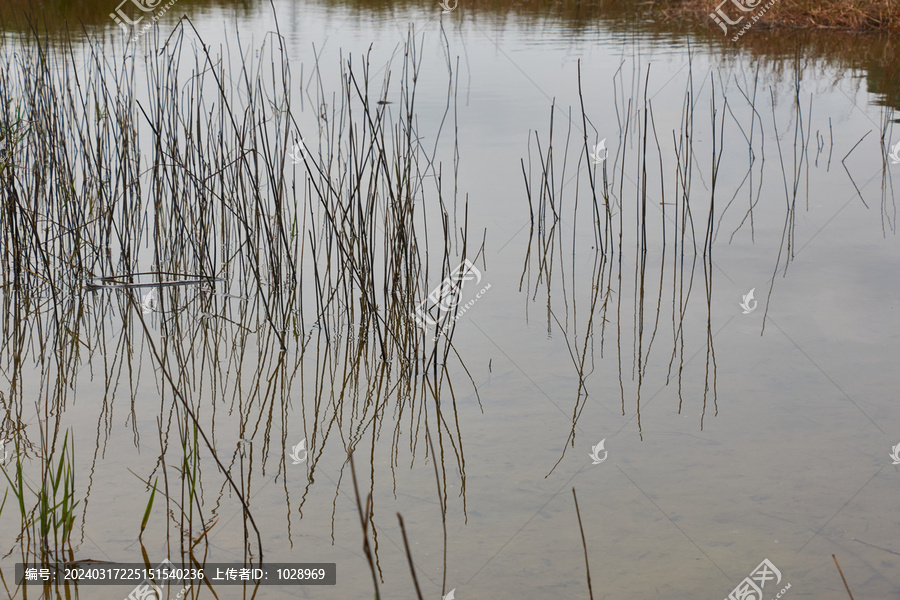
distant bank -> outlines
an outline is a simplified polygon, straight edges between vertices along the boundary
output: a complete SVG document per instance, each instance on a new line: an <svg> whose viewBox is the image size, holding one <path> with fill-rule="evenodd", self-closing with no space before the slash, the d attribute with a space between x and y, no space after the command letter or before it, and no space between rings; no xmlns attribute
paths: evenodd
<svg viewBox="0 0 900 600"><path fill-rule="evenodd" d="M730 30L741 26L753 16L760 13L762 8L769 6L753 25L754 29L834 29L852 31L900 30L900 0L724 0L657 0L650 2L634 0L633 4L642 12L656 10L671 18L681 21L697 18L713 27L726 27Z"/></svg>
<svg viewBox="0 0 900 600"><path fill-rule="evenodd" d="M711 32L726 29L725 34L731 37L751 23L754 31L769 29L788 30L836 30L860 32L888 32L900 30L900 0L457 0L454 18L477 14L498 15L516 14L538 18L553 16L580 27L599 18L625 22L642 21L649 26L666 27L665 23L677 23L681 26L707 29ZM132 20L141 16L137 6L166 4L165 0L60 0L45 5L36 0L0 0L0 30L17 29L31 30L32 25L53 31L67 28L77 33L83 25L89 27L101 25L116 29L111 13L120 9ZM392 13L402 7L419 6L441 13L439 0L309 0L313 3L329 6L344 6L376 12ZM168 11L165 21L174 23L183 15L194 16L199 8L206 10L219 6L233 6L229 0L177 0L177 10ZM260 6L268 7L268 0L243 0L239 4L245 12ZM284 7L286 2L276 2L276 6Z"/></svg>

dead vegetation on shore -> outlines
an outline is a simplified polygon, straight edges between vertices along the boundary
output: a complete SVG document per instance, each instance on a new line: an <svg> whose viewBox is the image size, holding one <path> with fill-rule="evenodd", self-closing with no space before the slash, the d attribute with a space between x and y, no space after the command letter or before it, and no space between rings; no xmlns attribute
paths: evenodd
<svg viewBox="0 0 900 600"><path fill-rule="evenodd" d="M579 0L459 0L458 5L463 12L476 12L487 17L513 14L538 18L553 16L576 27L585 26L598 19L627 23L667 24L718 32L718 26L709 16L723 0L635 0L624 2L613 0L597 0L590 2ZM811 0L777 0L754 25L754 29L793 30L830 30L867 32L900 30L900 3L895 0L833 0L826 2ZM33 0L8 0L0 8L0 29L30 29L29 23L43 25L52 30L69 28L76 31L82 26L108 25L112 23L108 13L119 3L101 5L83 0L73 0L48 12L36 7ZM437 0L321 0L326 5L349 5L360 11L393 11L403 6L431 6L437 8ZM768 0L726 0L721 9L735 13L739 10L733 1L751 10L746 13L750 17L767 4ZM214 5L216 0L177 0L180 13L191 15L192 7ZM247 10L254 2L248 2L242 9Z"/></svg>
<svg viewBox="0 0 900 600"><path fill-rule="evenodd" d="M753 28L784 29L829 29L849 31L884 31L900 29L900 3L890 0L835 0L828 2L818 2L811 0L777 0L759 19ZM718 0L660 0L653 2L634 2L644 14L655 11L665 15L667 19L682 21L695 19L715 29L716 24L709 16L718 6L735 13L738 8L731 3L739 3L746 8L754 8L746 14L752 16L767 3L757 0L726 0L721 6Z"/></svg>

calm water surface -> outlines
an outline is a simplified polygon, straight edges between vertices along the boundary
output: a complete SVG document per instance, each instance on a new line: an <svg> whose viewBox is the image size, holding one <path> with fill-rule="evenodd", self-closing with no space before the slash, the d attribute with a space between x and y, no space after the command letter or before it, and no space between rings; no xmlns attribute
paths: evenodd
<svg viewBox="0 0 900 600"><path fill-rule="evenodd" d="M371 490L383 598L415 598L396 513L402 513L423 598L437 598L455 588L455 598L588 598L584 551L571 488L576 489L595 598L724 598L766 558L780 570L781 582L767 582L762 595L771 599L789 582L786 598L841 598L846 591L831 555L835 553L855 598L900 598L900 469L888 455L900 439L896 360L900 354L899 263L893 178L900 170L885 154L900 138L883 96L862 71L824 58L763 56L734 44L718 48L675 35L622 31L599 20L575 31L560 20L495 14L414 6L375 11L346 6L275 1L274 9L293 77L298 130L309 148L322 138L316 113L340 95L340 64L369 55L371 91L379 96L390 64L387 113L400 115L396 90L406 38L413 35L420 65L416 94L417 133L436 149L451 228L458 232L467 216L470 247L485 246L476 263L484 279L462 290L466 302L488 282L491 287L457 322L448 366L453 389L442 388L441 405L455 404L455 417L428 425L445 452L437 470L416 410L397 416L393 399L376 412L317 402L335 386L321 374L343 363L295 345L280 354L264 328L241 338L224 323L213 342L166 358L193 393L219 453L247 491L268 562L336 562L336 586L262 587L256 598L374 598L347 457L352 446L363 495ZM152 360L141 329L123 341L120 315L108 312L107 340L92 340L78 367L61 423L74 431L77 473L76 559L142 561L137 534L149 493L143 482L158 464L160 423L169 420L173 392ZM277 44L271 6L245 8L188 6L159 20L161 38L175 31L228 57L236 79L240 57ZM241 563L247 538L234 495L201 444L202 494L194 506L194 538L211 522L206 560ZM601 181L606 170L615 220L623 223L602 260L595 239L589 173ZM167 542L165 503L159 496L142 543L154 565L167 555L177 562L178 541ZM43 417L33 402L55 386L34 373L43 349L33 348L23 368L24 419L34 428ZM552 142L554 207L539 215L542 163ZM579 60L589 148L604 138L609 158L595 166L585 156L578 83ZM4 552L17 547L18 517L8 502L0 520ZM685 121L687 92L693 104L692 153L675 154ZM80 587L79 597L121 599L129 587ZM691 220L675 210L690 167ZM304 438L310 459L298 466L282 456ZM235 449L239 438L252 439L253 453L242 462ZM642 249L638 220L646 187L646 246ZM251 597L239 587L216 587L219 598ZM594 465L588 454L603 439L607 459ZM121 33L110 25L108 45L121 54ZM746 315L739 304L752 288L757 307ZM160 316L149 319L157 345L163 342ZM20 558L17 550L0 562L6 574ZM197 33L175 20L187 11ZM146 98L143 62L135 76ZM224 299L236 311L252 300ZM152 248L138 260L151 271ZM647 161L640 160L646 118ZM440 283L436 264L426 287ZM710 220L714 242L703 251ZM311 77L317 56L322 80ZM172 517L168 535L179 536Z"/></svg>

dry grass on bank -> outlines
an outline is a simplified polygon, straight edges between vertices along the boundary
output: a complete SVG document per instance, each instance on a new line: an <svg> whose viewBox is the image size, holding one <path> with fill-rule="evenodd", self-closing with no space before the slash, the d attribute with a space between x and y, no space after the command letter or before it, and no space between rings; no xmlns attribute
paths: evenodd
<svg viewBox="0 0 900 600"><path fill-rule="evenodd" d="M777 0L754 26L755 28L790 29L833 29L859 31L888 30L900 30L900 2L894 0ZM708 15L715 10L721 0L660 0L643 4L643 10L657 8L670 18L683 20L686 13L695 13L697 17L706 19L711 27L718 27ZM727 1L721 8L729 15L737 15L737 8ZM747 13L752 16L768 3L763 0L757 0L756 9ZM748 8L753 4L752 0L743 0L742 4Z"/></svg>
<svg viewBox="0 0 900 600"><path fill-rule="evenodd" d="M723 0L448 0L450 5L456 5L465 11L476 11L488 15L506 15L511 13L539 17L550 15L563 18L573 23L587 23L597 18L650 23L677 23L691 28L696 27L719 29L709 16ZM883 31L900 30L900 0L778 0L755 25L754 29L832 29L850 31ZM109 15L121 0L52 0L47 5L34 0L3 0L0 4L0 29L28 25L28 14L37 15L31 19L55 28L67 23L70 29L79 30L82 23L88 26L111 23ZM352 7L362 11L392 11L407 5L426 5L437 10L438 0L315 0L321 4ZM191 15L195 6L211 6L227 4L237 10L250 14L262 4L268 5L268 0L240 0L226 3L221 0L177 0L175 13ZM755 3L756 9L745 14L752 15L767 4L768 0L733 0L748 7ZM740 11L727 0L721 10L736 17ZM126 4L126 12L132 13L134 8Z"/></svg>

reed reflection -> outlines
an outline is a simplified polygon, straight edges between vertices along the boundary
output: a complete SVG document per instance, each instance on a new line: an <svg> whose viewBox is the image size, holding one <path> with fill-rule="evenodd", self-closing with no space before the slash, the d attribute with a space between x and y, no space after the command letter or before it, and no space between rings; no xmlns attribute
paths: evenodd
<svg viewBox="0 0 900 600"><path fill-rule="evenodd" d="M605 405L590 379L605 372L603 360L608 326L613 325L620 414L626 416L631 405L642 437L641 410L650 367L662 367L650 381L656 383L664 372L663 388L672 380L677 384L678 412L683 411L686 338L699 324L690 310L695 271L702 264L706 302L694 303L706 330L701 343L707 355L699 407L702 429L709 391L715 407L715 358L711 314L712 282L712 246L714 202L692 199L696 149L692 146L696 101L690 81L686 88L681 122L673 129L674 163L663 151L657 132L652 103L645 97L650 72L638 74L628 85L642 101L617 93L618 132L605 162L587 161L599 138L614 139L611 131L598 132L582 103L580 117L568 118L562 149L555 145L553 124L556 107L552 108L548 140L543 143L539 132L534 135L535 170L530 143L528 165L522 164L533 221L521 279L532 301L544 297L547 332L564 337L578 380L566 446L574 446L578 421L590 397ZM702 244L698 246L693 214L705 210L707 222ZM670 343L662 349L661 324L667 315L671 321ZM674 172L674 199L666 195L666 179ZM627 89L621 71L615 83L617 91ZM711 146L712 164L721 156L721 147ZM566 169L571 162L576 174L567 176ZM712 103L724 101L713 92ZM584 140L572 147L570 139ZM688 348L688 361L695 350Z"/></svg>
<svg viewBox="0 0 900 600"><path fill-rule="evenodd" d="M211 543L224 530L239 530L244 562L257 565L265 558L266 532L286 529L292 545L312 485L321 484L327 456L370 455L368 494L376 498L375 449L389 443L392 472L403 462L432 459L445 536L449 469L457 472L465 511L465 459L452 374L466 369L453 345L453 320L444 319L435 338L417 327L413 315L435 281L446 277L462 260L476 261L484 248L469 246L465 202L447 202L441 152L454 144L419 143L433 125L419 121L415 101L416 80L432 75L421 73L416 40L410 30L403 53L374 81L368 55L337 64L340 86L332 91L316 63L305 103L295 99L291 67L279 42L239 64L240 78L227 69L227 58L174 36L144 58L151 80L142 85L132 76L135 58L126 56L113 63L97 48L90 48L77 86L71 57L77 52L46 54L39 40L23 38L15 60L4 45L0 60L23 68L2 70L0 88L17 100L0 106L0 118L7 125L27 113L29 124L8 154L0 187L2 242L7 251L0 260L3 300L1 363L4 367L3 434L20 437L24 476L39 485L51 470L36 460L37 452L71 463L79 475L65 497L81 510L65 512L66 528L84 544L96 501L102 510L109 498L95 496L104 460L123 452L116 435L124 423L130 430L134 449L145 452L122 487L142 497L132 530L147 564L160 562L144 549L164 543L171 561L202 566L219 549ZM80 445L61 456L65 432L78 420L75 396L87 381L97 408L93 453ZM24 563L43 564L74 556L67 536L66 554L29 532L29 517L48 511L39 504L26 510L16 545ZM285 513L259 513L252 499L270 482L280 483ZM285 452L304 438L309 458L297 469ZM306 143L302 164L287 161L295 138ZM337 473L326 473L340 495L346 461ZM448 90L455 90L456 71L447 59ZM368 508L377 562L374 500ZM447 112L456 106L455 93L447 95Z"/></svg>

